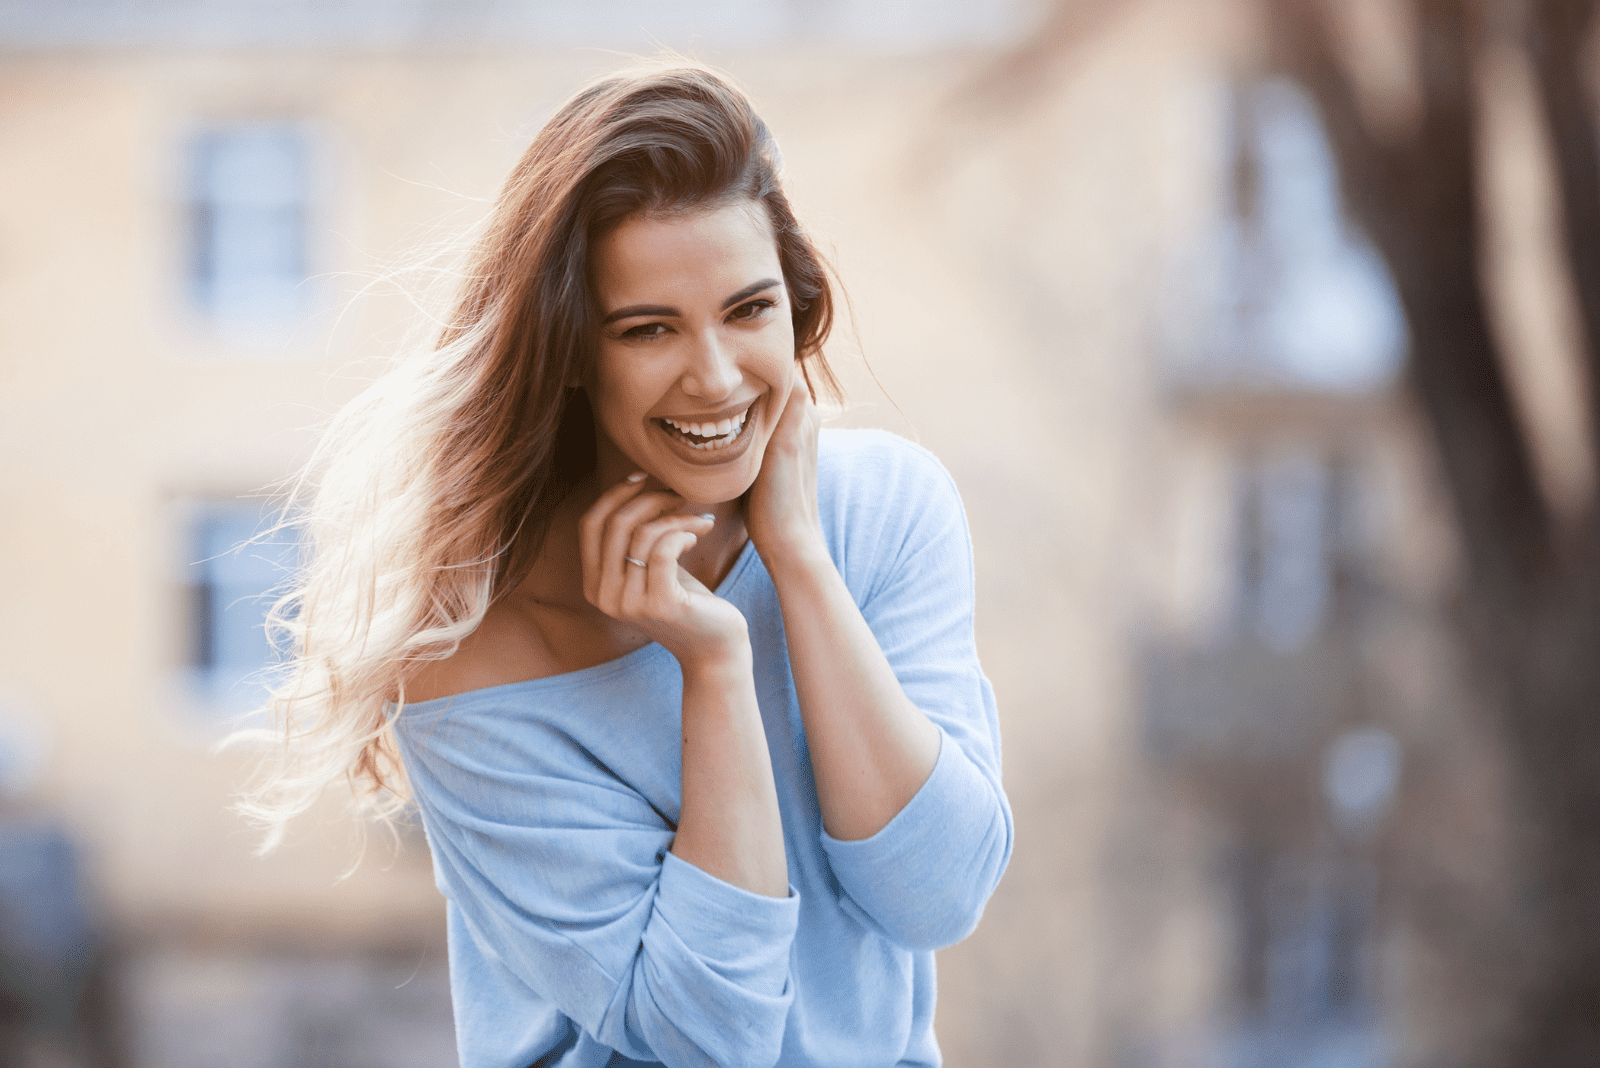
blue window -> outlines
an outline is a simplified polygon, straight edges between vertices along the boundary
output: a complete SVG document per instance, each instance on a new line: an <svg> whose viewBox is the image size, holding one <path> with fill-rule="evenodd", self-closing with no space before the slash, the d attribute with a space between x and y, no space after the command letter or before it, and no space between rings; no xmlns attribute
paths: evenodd
<svg viewBox="0 0 1600 1068"><path fill-rule="evenodd" d="M1225 157L1232 166L1220 186L1216 219L1180 259L1181 270L1163 327L1179 373L1202 386L1229 388L1240 385L1357 392L1386 388L1398 371L1407 343L1406 327L1386 264L1344 213L1335 161L1315 106L1299 87L1286 80L1268 79L1237 87L1224 110Z"/></svg>
<svg viewBox="0 0 1600 1068"><path fill-rule="evenodd" d="M291 123L242 123L210 128L197 135L191 144L189 164L190 242L189 276L193 301L204 314L220 323L261 322L290 322L304 315L308 301L309 256L307 235L310 205L310 148L304 128Z"/></svg>
<svg viewBox="0 0 1600 1068"><path fill-rule="evenodd" d="M1255 459L1242 469L1237 519L1241 553L1236 607L1264 645L1280 654L1297 652L1320 633L1332 593L1332 557L1329 539L1335 519L1334 481L1327 460L1311 450L1285 447Z"/></svg>
<svg viewBox="0 0 1600 1068"><path fill-rule="evenodd" d="M265 629L266 614L278 592L291 577L299 556L299 544L291 530L257 537L270 523L273 511L249 502L204 502L188 508L189 650L189 681L193 697L200 705L228 712L249 710L263 700L270 670L279 659Z"/></svg>

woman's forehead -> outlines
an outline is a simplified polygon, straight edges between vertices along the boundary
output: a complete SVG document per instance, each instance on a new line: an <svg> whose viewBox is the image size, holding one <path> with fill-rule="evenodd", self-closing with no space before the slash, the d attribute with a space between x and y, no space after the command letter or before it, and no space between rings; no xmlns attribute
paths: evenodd
<svg viewBox="0 0 1600 1068"><path fill-rule="evenodd" d="M690 292L708 284L714 289L731 283L731 293L761 274L781 276L777 247L765 209L759 202L743 200L708 210L684 213L643 213L630 216L596 244L592 265L596 288L607 303L631 303L635 298L660 298L664 291Z"/></svg>

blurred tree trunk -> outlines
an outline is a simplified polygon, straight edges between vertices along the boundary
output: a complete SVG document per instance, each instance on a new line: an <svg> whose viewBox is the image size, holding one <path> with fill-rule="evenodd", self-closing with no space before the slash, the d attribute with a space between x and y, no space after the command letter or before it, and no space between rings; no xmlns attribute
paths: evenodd
<svg viewBox="0 0 1600 1068"><path fill-rule="evenodd" d="M1592 498L1579 516L1556 515L1542 495L1535 472L1534 445L1513 404L1502 345L1491 326L1484 267L1480 78L1485 46L1493 41L1524 49L1534 71L1539 116L1549 129L1556 191L1561 202L1557 251L1577 293L1581 372L1590 419L1589 457L1600 470L1600 122L1591 48L1600 0L1386 0L1404 8L1415 31L1412 56L1420 104L1415 121L1376 131L1362 111L1338 5L1348 0L1247 0L1260 14L1269 66L1302 85L1318 106L1336 161L1344 205L1388 263L1411 336L1406 382L1430 431L1466 560L1453 622L1483 705L1497 721L1519 809L1517 915L1505 918L1518 943L1509 956L1503 943L1456 928L1434 932L1451 945L1462 989L1504 990L1506 972L1518 975L1507 1048L1481 1051L1482 1064L1515 1068L1594 1068L1600 1064L1600 518ZM1135 10L1139 0L1056 0L1037 38L984 73L960 95L967 105L989 118L1027 102L1048 66L1087 41L1116 14Z"/></svg>
<svg viewBox="0 0 1600 1068"><path fill-rule="evenodd" d="M1489 324L1482 274L1480 117L1475 83L1487 34L1513 20L1536 70L1539 101L1555 147L1556 184L1564 201L1560 248L1579 294L1584 373L1591 405L1600 381L1600 169L1594 102L1583 68L1596 0L1531 0L1521 5L1483 0L1422 0L1411 4L1421 112L1403 134L1380 137L1365 124L1327 7L1303 0L1265 0L1268 39L1278 68L1304 85L1320 108L1337 160L1346 207L1380 249L1392 271L1411 336L1409 383L1431 429L1467 559L1457 621L1463 646L1507 747L1522 822L1517 927L1529 935L1517 962L1490 958L1491 946L1455 946L1456 958L1488 975L1519 965L1527 978L1513 1016L1511 1047L1495 1056L1496 1063L1557 1068L1600 1065L1600 580L1600 546L1592 501L1576 521L1553 516L1538 491L1529 438L1517 421L1498 344Z"/></svg>

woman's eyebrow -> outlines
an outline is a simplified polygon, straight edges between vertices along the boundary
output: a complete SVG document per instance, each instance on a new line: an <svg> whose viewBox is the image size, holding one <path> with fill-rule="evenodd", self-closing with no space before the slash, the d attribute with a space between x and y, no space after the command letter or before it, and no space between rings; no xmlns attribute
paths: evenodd
<svg viewBox="0 0 1600 1068"><path fill-rule="evenodd" d="M603 318L601 325L607 325L621 319L639 316L679 317L682 313L678 308L664 305L631 305L613 311ZM729 297L722 304L723 311L762 291L782 284L781 280L768 278L761 280L745 287Z"/></svg>
<svg viewBox="0 0 1600 1068"><path fill-rule="evenodd" d="M722 309L725 310L766 289L783 284L780 280L768 278L754 283L744 288L727 298L722 305Z"/></svg>
<svg viewBox="0 0 1600 1068"><path fill-rule="evenodd" d="M681 316L681 312L675 307L659 305L631 305L616 310L610 313L603 318L601 325L606 325L621 319L638 316L651 316L674 317Z"/></svg>

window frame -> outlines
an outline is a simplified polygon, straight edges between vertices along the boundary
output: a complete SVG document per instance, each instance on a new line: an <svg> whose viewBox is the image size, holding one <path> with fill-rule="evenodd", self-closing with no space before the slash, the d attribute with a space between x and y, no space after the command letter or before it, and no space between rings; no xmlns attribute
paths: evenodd
<svg viewBox="0 0 1600 1068"><path fill-rule="evenodd" d="M287 587L304 558L304 543L293 526L278 526L278 505L262 498L217 495L188 497L175 503L173 522L179 589L177 679L185 704L200 720L213 721L247 715L262 707L283 657L264 628L267 611ZM240 654L249 648L260 650L260 661Z"/></svg>
<svg viewBox="0 0 1600 1068"><path fill-rule="evenodd" d="M174 145L175 231L177 245L174 266L183 316L231 351L247 354L276 354L323 309L321 222L326 208L324 139L316 123L293 113L208 117L191 123ZM227 188L227 171L247 168L251 151L270 158L275 140L280 151L278 175L266 177L258 189ZM251 251L247 238L252 229L263 235L263 246ZM289 263L272 271L273 260Z"/></svg>

